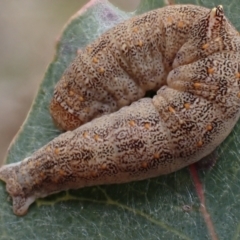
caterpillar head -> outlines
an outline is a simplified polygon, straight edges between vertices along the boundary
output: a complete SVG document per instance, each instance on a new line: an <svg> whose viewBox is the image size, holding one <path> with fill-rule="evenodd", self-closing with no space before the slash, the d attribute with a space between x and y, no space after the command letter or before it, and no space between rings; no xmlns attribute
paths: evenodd
<svg viewBox="0 0 240 240"><path fill-rule="evenodd" d="M190 63L204 57L206 57L218 51L229 50L229 48L234 48L232 40L232 37L236 36L237 32L224 15L223 9L224 8L220 5L211 10L207 15L203 17L199 20L191 27L190 34L190 38L180 49L177 53L174 60L173 64L173 68ZM228 36L228 38L225 37Z"/></svg>
<svg viewBox="0 0 240 240"><path fill-rule="evenodd" d="M82 123L82 122L77 116L72 113L68 111L62 106L60 102L58 102L56 98L53 98L50 104L50 110L52 118L57 127L62 130L72 130L81 125Z"/></svg>
<svg viewBox="0 0 240 240"><path fill-rule="evenodd" d="M79 99L79 96L72 90L73 88L69 82L67 77L66 79L64 74L62 78L56 85L54 91L54 95L50 103L50 109L49 109L53 120L57 127L62 130L72 130L83 124L83 123L79 117L78 114L79 104L80 106L81 102Z"/></svg>

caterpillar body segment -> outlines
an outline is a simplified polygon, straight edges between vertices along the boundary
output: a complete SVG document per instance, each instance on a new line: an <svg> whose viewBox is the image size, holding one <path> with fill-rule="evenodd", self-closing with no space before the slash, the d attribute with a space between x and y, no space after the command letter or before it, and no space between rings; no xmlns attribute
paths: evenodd
<svg viewBox="0 0 240 240"><path fill-rule="evenodd" d="M193 163L212 151L221 140L227 127L223 119L215 119L215 114L219 114L219 109L209 104L207 100L195 97L191 94L186 94L164 86L155 99L144 98L134 103L129 107L125 107L115 113L97 118L73 131L69 131L61 135L23 161L15 164L3 166L0 170L0 178L7 182L7 190L13 198L13 209L15 214L20 215L25 214L30 204L37 198L41 198L56 192L95 185L121 183L144 179L170 173ZM216 113L206 119L207 113L203 116L202 111L205 107ZM182 106L174 106L176 99L186 99ZM194 121L202 116L205 120L200 126ZM192 104L189 109L185 104L187 103ZM165 94L174 96L166 98ZM208 123L213 128L208 129Z"/></svg>
<svg viewBox="0 0 240 240"><path fill-rule="evenodd" d="M55 87L54 96L50 105L50 111L53 118L57 125L64 130L71 130L99 116L113 112L143 97L148 90L157 90L166 83L166 78L168 73L172 68L172 64L175 57L176 53L185 42L189 39L191 31L190 30L194 20L204 17L209 13L209 9L192 5L175 5L158 9L130 19L121 23L108 31L78 54L75 59L65 72L60 80Z"/></svg>

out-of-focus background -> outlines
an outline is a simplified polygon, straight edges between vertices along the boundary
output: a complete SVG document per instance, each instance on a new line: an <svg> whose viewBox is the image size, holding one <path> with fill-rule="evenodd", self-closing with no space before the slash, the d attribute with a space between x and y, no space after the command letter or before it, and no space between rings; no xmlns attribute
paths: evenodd
<svg viewBox="0 0 240 240"><path fill-rule="evenodd" d="M55 42L60 33L62 28L69 18L85 4L88 0L25 0L17 1L1 0L0 3L0 166L3 161L10 143L12 139L19 129L25 118L30 107L39 85L42 80L48 64L52 61L55 51ZM140 0L109 0L115 5L124 10L131 11L135 10Z"/></svg>

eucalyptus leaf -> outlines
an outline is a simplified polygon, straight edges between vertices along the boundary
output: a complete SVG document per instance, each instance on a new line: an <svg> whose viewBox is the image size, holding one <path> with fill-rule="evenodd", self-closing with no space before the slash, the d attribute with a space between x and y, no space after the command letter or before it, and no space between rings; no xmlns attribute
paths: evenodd
<svg viewBox="0 0 240 240"><path fill-rule="evenodd" d="M206 216L201 209L201 203L196 186L192 178L189 169L185 169L169 175L143 181L118 185L98 186L64 192L39 200L31 206L26 216L22 217L15 216L12 211L12 203L7 194L4 183L0 181L0 239L139 239L215 239L209 232ZM27 118L12 144L5 163L10 163L20 161L60 134L59 130L55 127L50 116L48 108L55 84L60 78L63 72L79 51L105 31L120 22L134 15L148 11L152 9L164 6L164 0L142 0L137 10L133 13L128 13L121 11L104 0L92 0L87 6L74 15L64 29L56 47L56 54L53 61L49 66ZM199 180L203 186L206 208L213 225L214 230L219 239L240 239L240 151L239 144L240 123L238 123L230 135L217 150L217 156L218 160L216 166L209 171L200 172ZM236 28L240 29L239 10L239 0L228 1L224 0L179 0L175 3L188 3L200 5L211 8L220 4L224 6L225 13Z"/></svg>

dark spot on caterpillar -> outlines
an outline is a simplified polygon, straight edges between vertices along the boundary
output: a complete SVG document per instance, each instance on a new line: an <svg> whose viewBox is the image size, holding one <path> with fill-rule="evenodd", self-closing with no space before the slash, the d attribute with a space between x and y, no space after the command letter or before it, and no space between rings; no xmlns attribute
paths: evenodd
<svg viewBox="0 0 240 240"><path fill-rule="evenodd" d="M156 95L156 91L152 90L148 90L150 91L146 91L146 95L145 93L144 97L148 97L152 98Z"/></svg>

